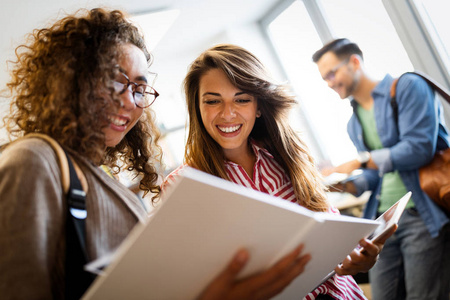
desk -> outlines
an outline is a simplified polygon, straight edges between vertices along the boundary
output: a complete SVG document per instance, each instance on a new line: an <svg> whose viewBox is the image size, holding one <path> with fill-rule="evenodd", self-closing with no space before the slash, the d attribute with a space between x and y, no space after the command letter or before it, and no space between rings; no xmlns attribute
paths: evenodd
<svg viewBox="0 0 450 300"><path fill-rule="evenodd" d="M369 198L371 193L370 191L365 191L360 197L356 197L351 194L347 193L329 192L327 194L329 202L335 207L344 215L349 215L357 217L361 217L363 209Z"/></svg>

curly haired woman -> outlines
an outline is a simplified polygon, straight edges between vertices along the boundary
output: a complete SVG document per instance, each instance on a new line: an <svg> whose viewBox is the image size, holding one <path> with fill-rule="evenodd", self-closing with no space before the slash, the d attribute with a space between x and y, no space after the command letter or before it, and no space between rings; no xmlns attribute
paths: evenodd
<svg viewBox="0 0 450 300"><path fill-rule="evenodd" d="M147 214L136 196L97 167L102 163L133 170L141 177L140 188L145 191L160 194L156 181L158 177L154 163L158 157L160 148L155 144L159 136L151 111L148 107L157 95L153 88L146 85L150 55L146 49L144 41L137 28L130 24L121 12L95 9L66 17L47 28L33 31L28 44L16 48L17 60L12 71L12 78L8 85L12 92L11 112L7 120L7 128L13 138L32 133L40 133L52 137L69 153L72 160L83 173L85 180L81 180L87 194L86 203L89 216L86 220L86 249L88 257L93 260L115 249L137 223L145 221ZM65 294L66 202L62 196L61 175L54 151L44 140L33 138L15 141L2 152L0 163L0 184L1 206L0 245L2 252L0 260L0 289L2 297L24 299L63 299ZM130 92L126 77L140 85ZM137 97L141 88L147 97Z"/></svg>
<svg viewBox="0 0 450 300"><path fill-rule="evenodd" d="M7 121L7 127L13 138L32 133L40 133L52 137L69 153L71 160L79 167L83 188L86 193L86 252L90 261L114 250L125 238L137 222L145 222L147 213L135 195L100 169L99 165L106 164L118 170L129 169L141 177L140 189L154 194L154 198L159 196L160 189L156 182L158 178L155 165L160 159L160 148L156 145L159 135L149 107L159 94L148 84L148 71L150 57L141 34L120 11L93 9L63 18L51 27L34 31L28 44L17 48L17 60L12 71L12 79L8 85L12 92L11 113ZM54 150L44 141L33 137L12 142L0 155L0 268L0 296L6 299L52 299L79 298L83 291L69 289L66 279L75 277L66 267L66 224L67 206L61 183L61 174ZM247 250L239 251L224 270L205 290L200 299L267 299L281 290L303 270L309 257L300 255L301 247L282 258L273 268L244 280L235 280L236 276L249 259ZM257 295L251 292L257 290Z"/></svg>

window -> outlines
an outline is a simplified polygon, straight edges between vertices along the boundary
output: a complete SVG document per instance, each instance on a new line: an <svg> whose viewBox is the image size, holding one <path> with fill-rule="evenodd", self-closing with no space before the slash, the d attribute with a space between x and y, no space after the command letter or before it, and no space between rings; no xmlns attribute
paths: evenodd
<svg viewBox="0 0 450 300"><path fill-rule="evenodd" d="M414 3L423 22L442 60L444 65L446 65L447 71L450 72L449 60L450 58L450 35L448 31L450 27L450 20L447 14L450 9L450 1L430 0L414 0Z"/></svg>
<svg viewBox="0 0 450 300"><path fill-rule="evenodd" d="M310 128L309 139L315 139L319 149L315 154L316 159L322 157L335 165L345 162L355 157L355 150L346 132L346 124L352 113L348 100L341 100L324 82L311 58L312 54L323 45L312 19L309 16L307 9L302 1L293 1L290 6L268 23L267 30L289 80L298 96L300 104ZM329 31L334 33L335 37L347 37L360 45L364 53L366 67L373 77L381 80L387 72L394 76L413 69L408 57L384 8L380 0L367 0L363 1L347 0L323 0L319 3L323 8L322 14L330 27ZM306 139L307 144L311 143Z"/></svg>
<svg viewBox="0 0 450 300"><path fill-rule="evenodd" d="M352 152L354 148L346 134L346 121L351 114L351 109L348 103L336 100L319 73L316 66L312 61L312 54L323 45L322 44L311 20L302 1L295 1L268 25L268 30L290 83L298 97L298 101L304 114L300 114L298 110L293 112L291 116L291 124L300 134L311 148L317 161L327 157L336 163L339 159L334 150L335 145L342 144L344 153Z"/></svg>
<svg viewBox="0 0 450 300"><path fill-rule="evenodd" d="M365 57L365 64L370 73L376 78L382 79L387 72L396 77L406 71L410 71L414 69L389 17L381 1L377 0L367 0L363 1L347 0L333 1L335 0L321 0L325 13L328 18L331 27L336 34L336 37L346 37L355 42L359 45L363 52Z"/></svg>

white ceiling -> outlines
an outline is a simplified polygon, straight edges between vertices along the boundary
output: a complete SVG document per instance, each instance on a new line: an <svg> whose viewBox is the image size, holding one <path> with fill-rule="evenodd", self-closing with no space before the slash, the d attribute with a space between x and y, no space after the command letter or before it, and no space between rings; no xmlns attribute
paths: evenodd
<svg viewBox="0 0 450 300"><path fill-rule="evenodd" d="M23 41L23 37L34 29L42 27L65 15L65 13L71 13L80 8L105 7L117 8L125 10L131 14L138 14L166 9L180 9L180 15L155 50L164 49L160 55L172 55L177 54L184 49L188 49L231 27L255 21L268 12L279 0L106 0L102 1L94 0L89 1L63 0L0 0L0 27L2 31L0 38L0 53L1 67L4 71L4 63L6 59L12 57L14 47Z"/></svg>
<svg viewBox="0 0 450 300"><path fill-rule="evenodd" d="M154 107L158 112L159 120L169 127L180 126L185 118L185 112L182 98L181 83L190 62L202 51L210 47L211 43L224 42L229 42L227 35L228 31L240 32L242 26L254 23L269 12L280 0L102 0L0 0L0 27L2 31L0 35L0 90L4 88L9 78L6 61L14 58L14 49L24 42L25 35L36 29L45 27L67 14L72 13L81 8L104 7L123 10L132 15L136 15L170 9L178 9L180 13L178 17L161 40L153 50L154 61L152 69L159 74L156 86L161 95L159 102ZM6 114L9 108L9 98L4 98L0 95L0 118ZM264 47L245 36L244 40L257 50ZM6 132L0 127L0 145L5 138Z"/></svg>

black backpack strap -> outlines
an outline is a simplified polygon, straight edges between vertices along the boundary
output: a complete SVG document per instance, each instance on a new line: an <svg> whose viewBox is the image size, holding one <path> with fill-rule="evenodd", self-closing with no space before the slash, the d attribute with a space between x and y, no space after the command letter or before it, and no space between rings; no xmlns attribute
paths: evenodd
<svg viewBox="0 0 450 300"><path fill-rule="evenodd" d="M65 299L80 299L95 278L95 275L84 270L84 266L88 261L86 246L86 239L85 220L87 216L85 200L86 196L71 160L67 153L56 140L47 135L39 133L29 133L22 138L38 138L47 142L55 152L61 172L61 184L63 192L67 199L66 222L66 248L65 271Z"/></svg>
<svg viewBox="0 0 450 300"><path fill-rule="evenodd" d="M84 265L88 262L88 258L86 248L86 239L85 220L87 216L86 205L85 199L86 195L82 188L81 183L77 175L73 163L65 150L64 152L67 158L69 168L70 182L69 190L67 194L67 200L68 208L67 212L66 231L66 299L80 299L95 278L94 274L88 272L83 269Z"/></svg>
<svg viewBox="0 0 450 300"><path fill-rule="evenodd" d="M70 183L69 189L67 194L67 198L69 213L75 227L77 235L79 238L80 244L84 252L84 256L87 261L88 255L87 257L85 238L86 233L85 226L85 220L87 216L86 205L85 199L86 195L79 180L72 162L69 156L65 153L67 158L69 167Z"/></svg>

